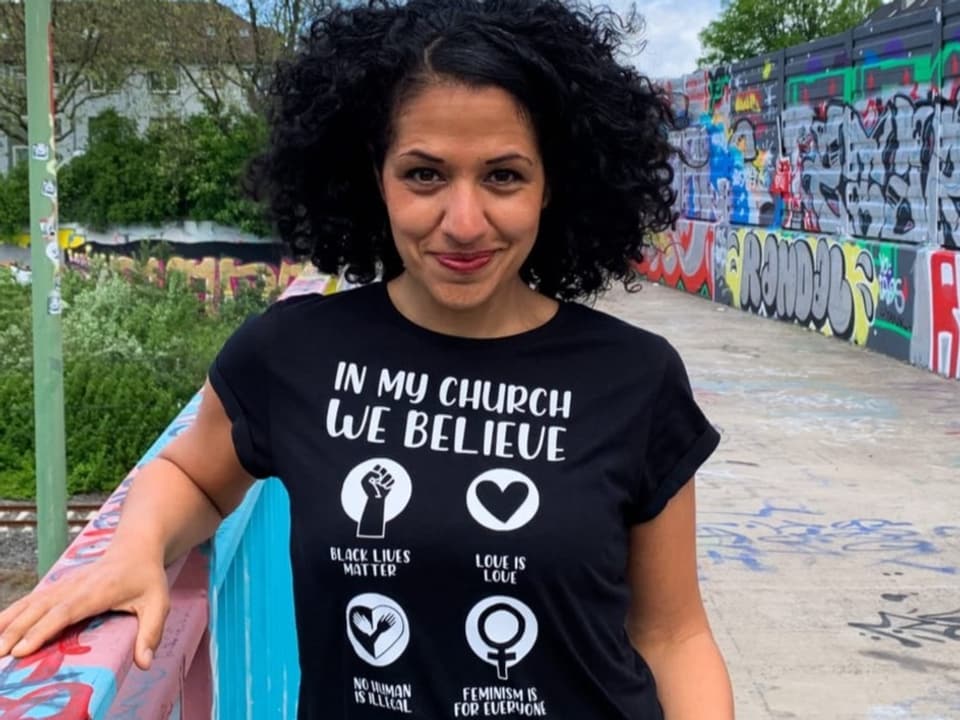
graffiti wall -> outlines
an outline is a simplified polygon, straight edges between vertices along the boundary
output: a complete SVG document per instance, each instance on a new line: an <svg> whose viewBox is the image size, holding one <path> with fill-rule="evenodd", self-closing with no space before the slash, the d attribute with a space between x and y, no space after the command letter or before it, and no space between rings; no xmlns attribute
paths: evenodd
<svg viewBox="0 0 960 720"><path fill-rule="evenodd" d="M674 164L679 219L675 228L656 236L645 251L641 269L648 278L755 314L796 323L909 361L948 376L960 378L960 28L960 1L947 0L940 11L927 9L868 24L847 33L730 66L699 71L685 77L663 81L678 121L671 136L678 151Z"/></svg>
<svg viewBox="0 0 960 720"><path fill-rule="evenodd" d="M146 270L162 282L168 273L176 271L185 274L201 297L212 300L233 294L241 286L255 286L262 281L265 292L285 290L305 269L304 263L292 261L282 256L280 248L275 245L261 244L240 245L224 242L172 243L146 262ZM139 262L144 249L140 243L103 245L87 242L72 251L66 250L67 263L72 267L82 269L89 265L94 254L108 257L112 264L122 269L133 269Z"/></svg>

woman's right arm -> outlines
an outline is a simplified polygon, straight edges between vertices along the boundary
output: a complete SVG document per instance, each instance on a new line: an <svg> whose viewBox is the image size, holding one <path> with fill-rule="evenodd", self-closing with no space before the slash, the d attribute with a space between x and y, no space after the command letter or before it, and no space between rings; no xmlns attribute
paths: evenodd
<svg viewBox="0 0 960 720"><path fill-rule="evenodd" d="M90 565L76 569L58 581L39 588L0 613L0 657L10 654L20 658L33 652L66 627L81 620L111 610L137 614L139 623L134 659L141 669L148 668L160 639L170 600L164 567L213 535L222 519L239 505L254 481L238 460L231 436L232 424L209 381L205 386L198 414L192 425L173 440L137 474L128 493L114 537L103 556Z"/></svg>

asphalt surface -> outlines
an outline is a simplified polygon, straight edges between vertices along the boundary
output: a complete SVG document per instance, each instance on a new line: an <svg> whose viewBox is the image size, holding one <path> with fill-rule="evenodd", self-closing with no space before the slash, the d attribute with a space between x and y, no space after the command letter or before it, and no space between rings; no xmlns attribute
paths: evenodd
<svg viewBox="0 0 960 720"><path fill-rule="evenodd" d="M698 475L698 543L702 587L714 630L734 680L738 720L795 718L841 720L960 720L960 383L797 326L749 315L669 288L647 285L637 294L613 291L598 307L667 337L684 356L699 403L724 436L720 447Z"/></svg>

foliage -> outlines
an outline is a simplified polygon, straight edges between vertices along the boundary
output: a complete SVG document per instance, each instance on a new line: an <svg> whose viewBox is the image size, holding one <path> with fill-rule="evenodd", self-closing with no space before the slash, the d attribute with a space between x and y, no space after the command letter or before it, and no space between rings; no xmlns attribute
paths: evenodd
<svg viewBox="0 0 960 720"><path fill-rule="evenodd" d="M172 205L179 210L174 217L209 220L263 236L270 231L264 224L261 210L242 195L242 177L249 159L261 149L266 139L266 126L260 117L247 114L227 113L218 115L198 115L182 121L172 121L153 128L144 139L148 145L157 149L157 175L162 186L172 191Z"/></svg>
<svg viewBox="0 0 960 720"><path fill-rule="evenodd" d="M61 221L81 223L102 231L111 225L136 223L157 224L168 218L173 202L173 190L165 185L157 169L157 156L161 150L139 136L134 121L123 117L111 110L101 115L92 124L87 152L69 163L58 173Z"/></svg>
<svg viewBox="0 0 960 720"><path fill-rule="evenodd" d="M28 167L26 163L21 163L6 176L0 175L0 242L9 241L29 225L29 192Z"/></svg>
<svg viewBox="0 0 960 720"><path fill-rule="evenodd" d="M846 31L864 21L866 17L882 4L882 0L729 0L725 5L719 18L708 24L700 34L704 55L698 60L701 67L735 62Z"/></svg>
<svg viewBox="0 0 960 720"><path fill-rule="evenodd" d="M96 260L87 277L73 270L64 276L64 339L68 490L72 493L110 490L121 480L203 382L210 363L228 336L249 313L261 311L269 300L261 287L241 288L234 298L213 309L198 298L183 275L170 272L161 285L151 280L142 261L137 272L125 275ZM7 273L0 274L0 426L0 497L32 498L34 482L30 288L17 285Z"/></svg>
<svg viewBox="0 0 960 720"><path fill-rule="evenodd" d="M72 135L86 105L112 96L121 89L144 85L150 72L168 76L173 73L215 113L226 111L241 99L247 109L260 110L265 106L274 64L292 52L311 19L339 0L227 0L223 2L172 2L168 0L52 0L52 18L56 36L54 63L57 72L55 94L57 111L65 120L57 134L58 142ZM0 130L20 144L27 144L26 105L24 11L26 2L0 1Z"/></svg>
<svg viewBox="0 0 960 720"><path fill-rule="evenodd" d="M66 165L59 173L61 221L79 223L95 230L126 224L155 224L184 219L213 221L261 235L270 233L259 208L244 196L241 181L248 161L261 147L265 137L265 127L261 118L243 114L199 115L182 120L174 118L151 127L145 136L138 136L134 122L110 110L97 117L92 126L87 152Z"/></svg>

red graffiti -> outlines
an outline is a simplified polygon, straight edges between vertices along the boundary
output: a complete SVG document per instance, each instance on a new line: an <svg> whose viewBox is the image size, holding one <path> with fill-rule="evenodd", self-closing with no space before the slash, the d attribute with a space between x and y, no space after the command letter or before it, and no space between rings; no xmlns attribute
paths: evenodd
<svg viewBox="0 0 960 720"><path fill-rule="evenodd" d="M114 533L113 527L103 529L90 529L83 533L82 537L70 546L64 555L67 562L73 565L88 563L103 555Z"/></svg>
<svg viewBox="0 0 960 720"><path fill-rule="evenodd" d="M932 313L931 356L932 370L948 377L960 379L960 253L944 251L933 252L931 259L931 309Z"/></svg>
<svg viewBox="0 0 960 720"><path fill-rule="evenodd" d="M87 684L76 682L54 682L36 689L18 698L5 697L0 693L0 716L5 720L25 720L39 716L30 713L35 710L43 711L43 718L67 720L88 720L93 688ZM91 650L90 646L81 644L79 636L81 629L87 626L87 622L67 628L58 640L50 643L33 654L16 661L5 669L4 674L31 669L29 674L18 685L44 683L56 679L66 657L86 654ZM1 688L9 694L10 687Z"/></svg>
<svg viewBox="0 0 960 720"><path fill-rule="evenodd" d="M90 646L80 644L79 634L82 627L86 627L87 622L65 630L60 639L45 646L31 655L18 661L11 666L9 670L24 670L33 666L32 672L25 678L24 683L42 682L53 678L60 669L66 656L82 655L90 652Z"/></svg>
<svg viewBox="0 0 960 720"><path fill-rule="evenodd" d="M658 236L653 245L645 250L644 259L639 268L640 272L653 282L662 282L672 287L684 289L691 293L714 296L714 284L711 266L715 236L715 225L708 223L683 220L677 223L676 230L669 230Z"/></svg>

